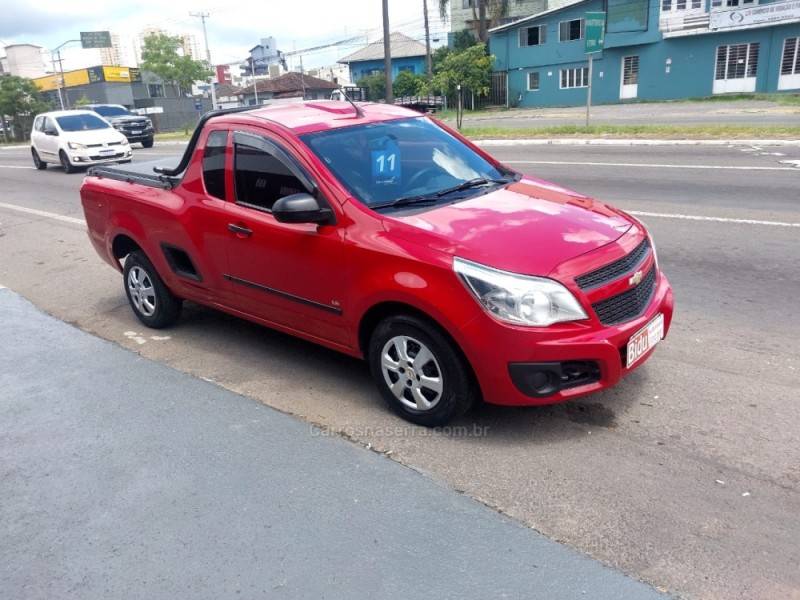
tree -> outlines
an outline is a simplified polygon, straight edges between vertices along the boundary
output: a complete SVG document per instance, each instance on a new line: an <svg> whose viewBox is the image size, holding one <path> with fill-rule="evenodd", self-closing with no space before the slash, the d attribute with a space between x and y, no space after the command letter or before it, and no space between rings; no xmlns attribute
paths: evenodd
<svg viewBox="0 0 800 600"><path fill-rule="evenodd" d="M425 82L425 77L422 75L418 75L408 71L400 71L395 79L393 83L394 91L396 97L409 96L415 96L419 95L421 89Z"/></svg>
<svg viewBox="0 0 800 600"><path fill-rule="evenodd" d="M161 33L156 33L147 36L144 40L141 69L155 73L166 82L175 84L182 90L190 90L193 82L207 79L212 75L212 71L205 62L195 60L188 56L180 55L178 49L183 45L180 36L172 36Z"/></svg>
<svg viewBox="0 0 800 600"><path fill-rule="evenodd" d="M356 86L368 89L367 90L367 96L370 101L375 101L384 99L386 94L385 79L383 72L381 72L366 76L356 82Z"/></svg>
<svg viewBox="0 0 800 600"><path fill-rule="evenodd" d="M487 55L485 44L477 44L459 52L450 51L439 64L434 74L429 91L440 91L452 98L458 98L458 106L461 106L461 98L464 91L469 90L480 96L489 94L490 88L491 71L495 56ZM457 124L460 128L461 120L461 112L459 108L457 118Z"/></svg>
<svg viewBox="0 0 800 600"><path fill-rule="evenodd" d="M488 95L490 88L490 75L492 66L494 62L494 56L486 55L486 48L484 44L477 44L459 52L450 51L438 66L433 78L433 88L448 94L455 94L457 84L461 85L463 89L468 89L479 95Z"/></svg>
<svg viewBox="0 0 800 600"><path fill-rule="evenodd" d="M16 140L20 141L28 137L34 116L50 109L50 104L42 99L40 92L31 79L14 76L0 77L0 118L3 122L3 131L8 131L6 117L10 117L13 122L13 128Z"/></svg>
<svg viewBox="0 0 800 600"><path fill-rule="evenodd" d="M87 94L83 94L74 104L75 107L83 107L88 105L91 104L91 100L85 95Z"/></svg>

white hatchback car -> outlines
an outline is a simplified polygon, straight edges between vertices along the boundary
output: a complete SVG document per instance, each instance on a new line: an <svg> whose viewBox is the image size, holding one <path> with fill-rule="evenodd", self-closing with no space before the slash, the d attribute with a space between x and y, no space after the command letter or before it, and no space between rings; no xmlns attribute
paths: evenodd
<svg viewBox="0 0 800 600"><path fill-rule="evenodd" d="M36 169L45 169L48 163L59 163L66 173L73 173L78 167L111 162L131 162L132 150L125 136L112 127L109 123L94 112L83 110L67 110L42 113L35 118L31 135L31 152Z"/></svg>

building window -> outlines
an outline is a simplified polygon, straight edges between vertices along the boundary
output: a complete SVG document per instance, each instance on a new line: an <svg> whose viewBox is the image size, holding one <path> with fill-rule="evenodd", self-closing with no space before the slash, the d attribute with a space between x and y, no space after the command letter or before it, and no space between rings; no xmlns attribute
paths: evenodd
<svg viewBox="0 0 800 600"><path fill-rule="evenodd" d="M712 0L712 7L717 8L733 8L740 7L753 6L758 4L758 0Z"/></svg>
<svg viewBox="0 0 800 600"><path fill-rule="evenodd" d="M661 12L679 12L689 10L689 9L696 10L703 8L703 0L661 0Z"/></svg>
<svg viewBox="0 0 800 600"><path fill-rule="evenodd" d="M623 85L638 85L639 63L639 56L629 56L623 58Z"/></svg>
<svg viewBox="0 0 800 600"><path fill-rule="evenodd" d="M477 0L462 0L462 9L466 9L473 8L477 6L476 1Z"/></svg>
<svg viewBox="0 0 800 600"><path fill-rule="evenodd" d="M415 67L412 65L406 65L404 66L400 66L398 70L398 72L405 72L403 71L409 72L413 74L415 73Z"/></svg>
<svg viewBox="0 0 800 600"><path fill-rule="evenodd" d="M576 19L574 20L560 22L559 27L559 41L564 42L578 40L582 39L584 36L585 19Z"/></svg>
<svg viewBox="0 0 800 600"><path fill-rule="evenodd" d="M716 80L727 80L734 79L755 78L757 72L759 48L759 43L750 43L722 46L718 46L717 51L715 77Z"/></svg>
<svg viewBox="0 0 800 600"><path fill-rule="evenodd" d="M528 78L527 87L528 91L538 91L540 83L539 72L537 71L528 72L527 77Z"/></svg>
<svg viewBox="0 0 800 600"><path fill-rule="evenodd" d="M577 68L560 69L560 89L566 89L588 87L589 78L588 75L588 67L581 67Z"/></svg>
<svg viewBox="0 0 800 600"><path fill-rule="evenodd" d="M519 29L519 47L533 46L537 46L545 43L546 39L546 24L532 27Z"/></svg>
<svg viewBox="0 0 800 600"><path fill-rule="evenodd" d="M150 97L155 98L161 98L165 97L164 86L161 84L148 84L148 93Z"/></svg>
<svg viewBox="0 0 800 600"><path fill-rule="evenodd" d="M204 151L202 164L203 170L203 179L207 193L211 196L225 200L225 154L228 134L227 131L212 131L208 137Z"/></svg>
<svg viewBox="0 0 800 600"><path fill-rule="evenodd" d="M800 37L799 37L785 39L781 65L781 75L800 75Z"/></svg>

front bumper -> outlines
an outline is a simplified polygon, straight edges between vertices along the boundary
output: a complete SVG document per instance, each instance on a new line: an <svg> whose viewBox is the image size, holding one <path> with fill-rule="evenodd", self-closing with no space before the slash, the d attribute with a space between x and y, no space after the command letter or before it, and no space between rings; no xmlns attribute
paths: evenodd
<svg viewBox="0 0 800 600"><path fill-rule="evenodd" d="M645 311L635 319L613 326L604 326L594 319L584 322L569 323L543 328L529 328L506 325L498 322L485 313L462 329L462 346L475 372L485 401L489 403L503 405L542 405L560 402L611 387L650 358L652 349L628 370L622 361L629 338L659 313L664 314L664 332L665 338L671 324L674 305L673 293L666 277L659 271L654 293ZM551 364L594 363L600 373L581 383L558 389L552 394L531 395L520 382L518 374L512 374L514 364L547 363Z"/></svg>
<svg viewBox="0 0 800 600"><path fill-rule="evenodd" d="M115 148L114 154L100 154L97 148L77 149L68 149L68 155L71 163L76 166L90 166L104 163L126 161L131 160L132 156L132 151L130 146L120 146Z"/></svg>

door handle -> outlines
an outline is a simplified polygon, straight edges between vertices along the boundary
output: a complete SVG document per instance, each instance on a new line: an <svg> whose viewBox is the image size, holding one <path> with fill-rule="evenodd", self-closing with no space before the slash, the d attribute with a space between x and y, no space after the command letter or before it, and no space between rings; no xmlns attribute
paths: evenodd
<svg viewBox="0 0 800 600"><path fill-rule="evenodd" d="M228 226L229 231L233 232L239 237L248 237L252 234L252 230L245 226L239 225L233 223L229 223Z"/></svg>

